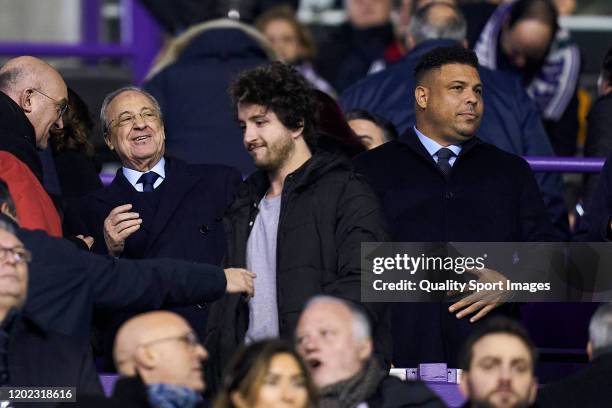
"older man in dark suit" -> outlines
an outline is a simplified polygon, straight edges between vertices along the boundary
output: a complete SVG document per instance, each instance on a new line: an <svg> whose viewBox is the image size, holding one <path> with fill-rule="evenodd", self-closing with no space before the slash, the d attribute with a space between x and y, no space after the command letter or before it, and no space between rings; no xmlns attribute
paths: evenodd
<svg viewBox="0 0 612 408"><path fill-rule="evenodd" d="M165 145L165 133L159 105L153 97L141 89L129 87L117 90L106 97L101 110L101 119L105 140L110 149L116 151L122 163L112 184L85 197L80 208L83 224L79 232L94 237L93 251L118 257L135 259L167 257L212 264L220 264L224 251L225 240L222 223L222 215L233 196L234 190L241 179L238 171L221 165L188 165L176 158L164 157ZM195 307L179 311L200 335L204 335L206 311ZM107 316L108 321L103 326L117 328L120 322L114 317ZM105 350L110 353L112 337L110 332L104 334L107 339Z"/></svg>

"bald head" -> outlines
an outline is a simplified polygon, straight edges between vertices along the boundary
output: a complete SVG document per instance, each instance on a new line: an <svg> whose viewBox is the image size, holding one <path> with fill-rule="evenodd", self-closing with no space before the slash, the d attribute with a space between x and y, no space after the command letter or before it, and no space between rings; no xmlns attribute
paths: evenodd
<svg viewBox="0 0 612 408"><path fill-rule="evenodd" d="M200 345L191 328L185 320L175 313L163 311L157 311L139 315L129 320L120 328L115 339L114 352L115 364L119 373L124 376L132 376L139 374L146 384L163 383L180 385L199 391L204 391L204 382L202 374L202 362L207 356L206 350Z"/></svg>
<svg viewBox="0 0 612 408"><path fill-rule="evenodd" d="M49 136L49 131L52 126L63 127L63 122L59 112L68 100L67 87L59 72L43 60L29 56L22 56L10 60L0 68L0 90L10 97L22 110L34 128L36 137L36 146L41 149L46 148Z"/></svg>

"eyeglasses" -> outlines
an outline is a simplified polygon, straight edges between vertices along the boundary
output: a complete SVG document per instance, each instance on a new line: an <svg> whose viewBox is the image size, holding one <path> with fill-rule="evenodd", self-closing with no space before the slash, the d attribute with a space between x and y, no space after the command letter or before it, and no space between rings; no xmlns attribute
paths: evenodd
<svg viewBox="0 0 612 408"><path fill-rule="evenodd" d="M121 127L129 126L131 127L134 125L135 121L138 116L146 123L156 122L160 118L157 112L147 109L146 109L135 115L126 113L120 116L116 119L110 122L110 126ZM112 124L116 121L115 125Z"/></svg>
<svg viewBox="0 0 612 408"><path fill-rule="evenodd" d="M139 346L143 347L152 345L164 342L173 341L178 341L182 342L187 345L192 347L196 347L200 345L200 341L197 336L194 332L189 332L181 336L177 336L167 337L140 344Z"/></svg>
<svg viewBox="0 0 612 408"><path fill-rule="evenodd" d="M58 118L62 117L69 107L68 102L64 99L63 99L59 101L54 98L51 97L38 89L32 88L32 90L48 98L54 102L55 102L56 106L56 110L58 114Z"/></svg>
<svg viewBox="0 0 612 408"><path fill-rule="evenodd" d="M32 253L23 247L4 247L0 246L0 262L6 262L10 260L16 263L27 263L31 262L32 258Z"/></svg>

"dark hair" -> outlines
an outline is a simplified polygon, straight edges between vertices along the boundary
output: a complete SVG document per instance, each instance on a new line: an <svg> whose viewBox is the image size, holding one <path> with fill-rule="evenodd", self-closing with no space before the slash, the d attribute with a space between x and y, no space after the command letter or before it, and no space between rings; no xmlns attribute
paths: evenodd
<svg viewBox="0 0 612 408"><path fill-rule="evenodd" d="M607 52L603 60L601 70L602 79L607 82L611 84L612 84L612 47L610 47Z"/></svg>
<svg viewBox="0 0 612 408"><path fill-rule="evenodd" d="M240 349L232 358L224 374L222 381L222 387L215 400L212 408L235 408L230 395L237 391L246 399L253 398L258 391L269 368L273 357L280 354L289 354L295 359L304 376L309 408L315 408L318 404L318 396L316 388L311 379L305 363L290 344L281 340L272 339L253 343ZM256 401L249 401L253 404Z"/></svg>
<svg viewBox="0 0 612 408"><path fill-rule="evenodd" d="M94 125L88 106L73 89L68 88L68 99L69 109L64 113L63 118L64 127L60 129L54 126L51 130L53 154L58 154L68 150L78 151L83 153L89 157L93 157L94 153L94 145L88 140L92 132Z"/></svg>
<svg viewBox="0 0 612 408"><path fill-rule="evenodd" d="M316 54L316 48L314 40L308 28L299 22L293 9L288 5L280 5L269 9L260 15L255 22L255 27L263 33L269 23L278 20L283 20L293 27L294 30L299 43L303 50L303 55L298 56L307 59L313 59Z"/></svg>
<svg viewBox="0 0 612 408"><path fill-rule="evenodd" d="M383 117L363 109L355 109L348 112L346 116L347 121L360 119L368 121L374 123L377 127L381 129L386 142L396 140L399 138L398 133L393 123L384 118Z"/></svg>
<svg viewBox="0 0 612 408"><path fill-rule="evenodd" d="M496 334L505 334L514 336L521 340L528 350L531 357L531 365L533 370L538 357L536 348L533 342L529 336L526 330L518 321L510 319L506 317L495 317L490 319L474 331L468 338L462 347L462 351L459 356L459 367L469 372L473 356L473 348L476 342L489 335Z"/></svg>
<svg viewBox="0 0 612 408"><path fill-rule="evenodd" d="M6 203L8 207L9 211L13 217L16 217L17 212L16 211L16 207L14 201L12 197L7 183L2 179L0 179L0 205Z"/></svg>
<svg viewBox="0 0 612 408"><path fill-rule="evenodd" d="M324 92L315 89L315 94L317 101L317 109L315 119L315 125L317 136L317 150L322 150L336 152L340 152L352 157L364 151L364 147L349 125L341 108L333 98Z"/></svg>
<svg viewBox="0 0 612 408"><path fill-rule="evenodd" d="M230 84L229 92L237 111L238 104L253 104L263 106L275 113L282 124L288 129L296 130L303 126L303 136L310 149L314 150L316 146L316 133L314 127L314 117L317 106L313 87L307 82L305 78L289 65L279 62L271 62L243 72Z"/></svg>
<svg viewBox="0 0 612 408"><path fill-rule="evenodd" d="M445 65L452 64L462 64L471 66L478 70L478 58L474 52L460 45L450 45L452 46L438 47L433 49L421 57L415 68L414 73L415 81L417 85L421 84L424 76L433 69L438 69Z"/></svg>
<svg viewBox="0 0 612 408"><path fill-rule="evenodd" d="M547 25L551 28L552 32L551 43L558 28L558 11L554 4L549 0L518 0L512 5L508 22L509 27L511 28L518 22L522 20L532 19L537 20Z"/></svg>

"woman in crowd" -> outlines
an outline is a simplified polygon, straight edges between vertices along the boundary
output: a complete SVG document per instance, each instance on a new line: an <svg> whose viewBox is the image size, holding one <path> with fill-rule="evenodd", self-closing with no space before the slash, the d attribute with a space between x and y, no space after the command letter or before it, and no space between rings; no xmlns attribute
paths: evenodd
<svg viewBox="0 0 612 408"><path fill-rule="evenodd" d="M279 340L267 340L253 343L239 351L231 361L223 379L223 386L218 394L214 404L214 408L265 408L278 406L300 408L313 408L317 406L318 399L315 387L302 360L289 344Z"/></svg>
<svg viewBox="0 0 612 408"><path fill-rule="evenodd" d="M336 93L329 83L319 76L315 71L311 61L314 59L316 51L314 41L308 29L298 21L292 9L287 6L279 6L269 10L261 15L255 22L256 28L261 31L271 44L279 59L282 61L292 65L316 88L326 93L331 96L336 97Z"/></svg>

